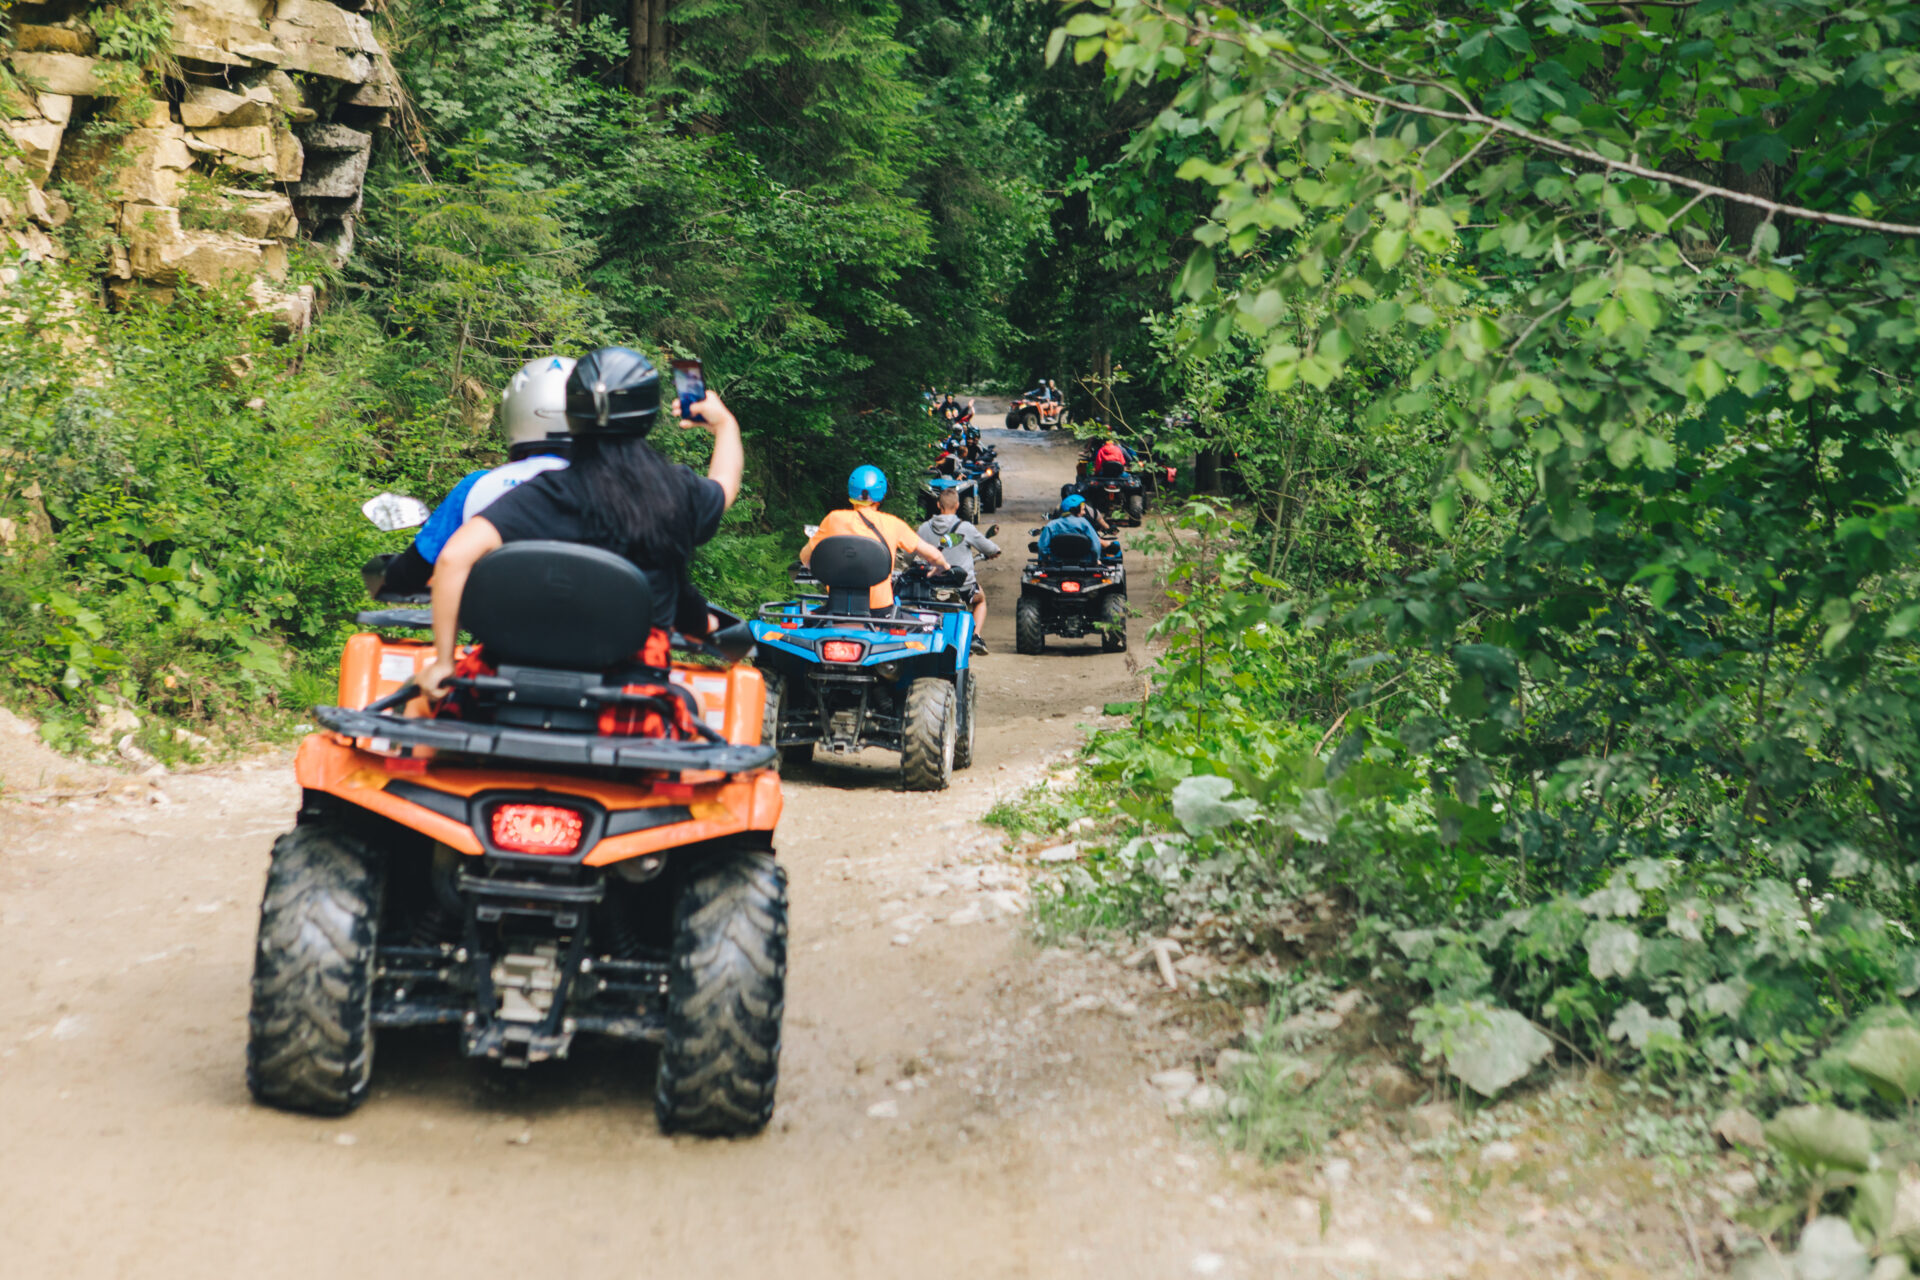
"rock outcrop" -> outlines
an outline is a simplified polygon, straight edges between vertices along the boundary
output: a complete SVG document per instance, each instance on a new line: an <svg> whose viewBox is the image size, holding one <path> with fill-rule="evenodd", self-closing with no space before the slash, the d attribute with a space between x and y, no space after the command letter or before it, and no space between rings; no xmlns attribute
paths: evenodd
<svg viewBox="0 0 1920 1280"><path fill-rule="evenodd" d="M13 6L13 50L1 48L20 90L0 93L0 127L15 145L0 186L0 225L17 261L59 257L63 250L53 234L73 213L63 190L83 191L108 203L120 241L107 268L110 297L246 280L251 297L289 329L303 328L312 311L312 288L287 288L288 248L298 237L311 240L339 260L351 252L373 132L386 125L397 100L391 68L363 11L368 0L171 0L173 27L168 54L144 70L103 57L88 18L101 7L89 0L54 0Z"/></svg>

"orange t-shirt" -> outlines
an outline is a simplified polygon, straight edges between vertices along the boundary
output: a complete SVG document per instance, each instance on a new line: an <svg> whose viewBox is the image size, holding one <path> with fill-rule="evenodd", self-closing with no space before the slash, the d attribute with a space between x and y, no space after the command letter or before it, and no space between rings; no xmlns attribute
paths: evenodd
<svg viewBox="0 0 1920 1280"><path fill-rule="evenodd" d="M874 507L862 507L858 509L841 509L830 513L823 518L816 533L808 541L801 553L803 559L808 559L817 543L826 537L849 536L886 541L891 550L912 554L918 547L921 541L916 531L903 521ZM890 576L870 589L869 608L876 610L890 608L894 601ZM882 537L875 539L875 528Z"/></svg>

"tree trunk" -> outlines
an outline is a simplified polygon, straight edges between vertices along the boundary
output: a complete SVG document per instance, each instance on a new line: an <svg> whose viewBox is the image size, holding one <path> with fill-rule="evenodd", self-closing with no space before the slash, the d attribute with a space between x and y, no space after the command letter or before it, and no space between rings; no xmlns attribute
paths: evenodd
<svg viewBox="0 0 1920 1280"><path fill-rule="evenodd" d="M1774 164L1763 164L1750 173L1737 164L1726 162L1721 165L1720 183L1729 189L1771 200L1777 199L1780 185L1780 171ZM1758 230L1767 220L1767 212L1751 205L1722 200L1723 220L1729 248L1735 252L1749 249Z"/></svg>
<svg viewBox="0 0 1920 1280"><path fill-rule="evenodd" d="M1720 185L1732 190L1770 200L1777 200L1782 184L1782 168L1771 163L1763 163L1749 173L1740 164L1727 161L1720 164ZM1767 211L1745 204L1722 200L1722 218L1729 249L1738 252L1750 250L1755 235L1768 219ZM1775 81L1764 77L1743 81L1744 86L1758 89L1772 89ZM1767 112L1760 116L1766 128L1772 130L1778 127L1777 113Z"/></svg>
<svg viewBox="0 0 1920 1280"><path fill-rule="evenodd" d="M1196 456L1194 468L1195 492L1215 492L1219 486L1219 451L1212 449L1207 449L1199 452Z"/></svg>
<svg viewBox="0 0 1920 1280"><path fill-rule="evenodd" d="M652 0L649 27L649 80L657 80L664 77L667 68L668 38L666 15L672 0Z"/></svg>
<svg viewBox="0 0 1920 1280"><path fill-rule="evenodd" d="M664 0L629 0L629 51L625 71L625 85L629 92L637 94L645 92L653 65L652 41L655 22L654 9L664 6Z"/></svg>

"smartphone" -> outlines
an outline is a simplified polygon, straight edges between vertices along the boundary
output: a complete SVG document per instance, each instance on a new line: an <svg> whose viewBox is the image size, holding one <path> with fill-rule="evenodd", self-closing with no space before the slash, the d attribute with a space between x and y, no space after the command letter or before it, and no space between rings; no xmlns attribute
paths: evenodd
<svg viewBox="0 0 1920 1280"><path fill-rule="evenodd" d="M698 415L691 412L692 405L706 396L702 362L696 359L673 359L671 363L679 409L679 415L682 420L705 421Z"/></svg>

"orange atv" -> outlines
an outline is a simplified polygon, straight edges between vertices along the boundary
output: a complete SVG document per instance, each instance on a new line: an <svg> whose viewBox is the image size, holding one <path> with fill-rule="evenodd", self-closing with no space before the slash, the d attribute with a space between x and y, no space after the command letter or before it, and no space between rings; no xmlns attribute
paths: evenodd
<svg viewBox="0 0 1920 1280"><path fill-rule="evenodd" d="M313 709L322 729L303 741L295 765L304 796L295 828L275 843L262 906L249 1021L247 1084L260 1101L329 1115L348 1112L366 1097L378 1029L443 1026L457 1030L463 1053L518 1067L566 1055L578 1033L660 1045L655 1106L663 1128L717 1135L757 1133L772 1115L781 1037L787 934L785 874L773 859L772 836L783 803L771 746L760 746L764 693L744 627L723 627L711 644L674 637L677 661L654 623L649 580L620 556L572 544L527 541L492 552L472 571L460 619L474 640L437 715L420 698L412 679L431 659L431 644L359 633L345 645L336 706ZM362 625L390 629L428 626L426 610L389 609L358 615Z"/></svg>

